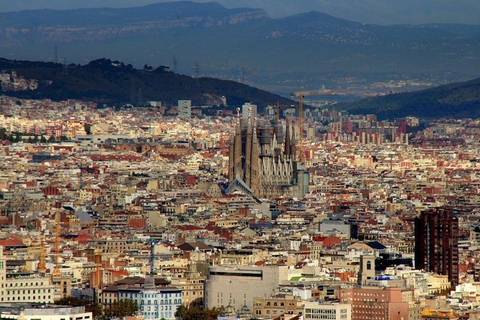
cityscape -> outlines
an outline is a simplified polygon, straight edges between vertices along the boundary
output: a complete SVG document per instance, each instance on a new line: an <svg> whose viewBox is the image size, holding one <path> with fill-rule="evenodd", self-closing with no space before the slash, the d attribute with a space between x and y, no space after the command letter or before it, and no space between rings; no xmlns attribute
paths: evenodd
<svg viewBox="0 0 480 320"><path fill-rule="evenodd" d="M53 61L0 60L0 319L37 320L267 320L480 320L480 93L478 81L463 73L454 79L470 81L450 84L446 73L385 80L385 73L368 83L354 83L350 89L292 81L276 93L268 93L268 81L256 88L242 81L204 77L198 73L189 76L178 72L175 59L173 66L140 67L102 57L83 66L60 61L55 43ZM338 101L336 96L354 92L364 99L358 102ZM242 22L247 8L234 18ZM363 33L360 44L373 40ZM266 16L257 9L255 19ZM180 12L174 24L181 24ZM392 88L403 91L393 95Z"/></svg>

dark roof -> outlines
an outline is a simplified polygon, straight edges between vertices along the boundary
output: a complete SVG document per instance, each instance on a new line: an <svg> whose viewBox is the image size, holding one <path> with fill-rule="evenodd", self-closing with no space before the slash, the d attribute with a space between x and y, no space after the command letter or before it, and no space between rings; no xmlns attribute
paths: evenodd
<svg viewBox="0 0 480 320"><path fill-rule="evenodd" d="M386 249L386 246L385 246L380 243L376 241L372 241L365 243L373 249L379 250L383 250Z"/></svg>
<svg viewBox="0 0 480 320"><path fill-rule="evenodd" d="M143 285L145 281L145 278L144 278L136 276L134 277L127 277L123 279L116 282L115 281L115 285L120 286L124 286ZM162 278L155 278L155 283L157 286L162 285L160 286L165 286L169 284L169 283L166 279Z"/></svg>
<svg viewBox="0 0 480 320"><path fill-rule="evenodd" d="M180 250L185 251L195 251L197 247L199 249L197 250L203 251L212 250L212 248L204 243L202 242L191 242L189 243L184 243L177 246Z"/></svg>

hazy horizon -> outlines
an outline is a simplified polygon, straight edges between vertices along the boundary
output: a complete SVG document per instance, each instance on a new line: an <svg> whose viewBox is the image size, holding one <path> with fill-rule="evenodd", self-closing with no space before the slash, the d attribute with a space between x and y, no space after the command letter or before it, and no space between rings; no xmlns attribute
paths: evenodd
<svg viewBox="0 0 480 320"><path fill-rule="evenodd" d="M445 23L480 24L480 1L466 0L460 2L452 0L424 0L420 2L416 0L405 0L401 1L391 0L360 0L356 1L346 0L302 0L293 2L289 0L220 0L216 1L196 0L192 2L217 2L228 8L248 7L253 8L262 8L273 18L277 18L310 11L318 11L344 19L366 23L387 25L392 24L412 24ZM11 12L25 10L49 9L62 10L107 7L117 8L132 7L164 2L179 2L177 0L86 0L81 2L64 0L3 0L0 4L0 12Z"/></svg>

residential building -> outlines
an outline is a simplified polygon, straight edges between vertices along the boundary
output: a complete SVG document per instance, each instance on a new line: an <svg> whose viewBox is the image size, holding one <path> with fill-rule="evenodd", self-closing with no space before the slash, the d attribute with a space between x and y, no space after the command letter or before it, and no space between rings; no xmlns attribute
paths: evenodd
<svg viewBox="0 0 480 320"><path fill-rule="evenodd" d="M303 317L304 320L315 320L319 319L340 320L352 320L352 309L351 305L347 304L332 303L324 302L313 301L309 301L305 303Z"/></svg>
<svg viewBox="0 0 480 320"><path fill-rule="evenodd" d="M450 282L453 287L457 285L459 280L458 259L458 218L456 217L453 209L444 207L442 208L437 208L422 212L419 217L415 218L415 268L433 272L440 274L447 275Z"/></svg>
<svg viewBox="0 0 480 320"><path fill-rule="evenodd" d="M351 304L351 320L400 320L402 319L407 320L409 313L409 306L408 302L404 302L402 298L402 292L401 288L395 287L384 288L374 287L365 287L345 288L340 289L339 298L341 303Z"/></svg>

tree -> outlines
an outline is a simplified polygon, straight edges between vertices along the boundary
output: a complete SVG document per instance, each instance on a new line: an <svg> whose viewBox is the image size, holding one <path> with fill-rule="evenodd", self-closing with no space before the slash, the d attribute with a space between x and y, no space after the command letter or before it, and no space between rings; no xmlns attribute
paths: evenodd
<svg viewBox="0 0 480 320"><path fill-rule="evenodd" d="M221 308L214 308L210 309L208 308L204 309L196 308L187 308L182 305L177 308L177 310L174 316L182 320L216 320L220 314L224 310Z"/></svg>
<svg viewBox="0 0 480 320"><path fill-rule="evenodd" d="M91 124L87 123L84 124L84 129L87 135L90 135L91 133Z"/></svg>
<svg viewBox="0 0 480 320"><path fill-rule="evenodd" d="M85 306L85 311L87 312L91 312L93 313L93 317L96 318L102 315L102 309L100 305L94 302L85 299L81 299L76 297L69 296L55 301L54 304L60 305L79 306Z"/></svg>
<svg viewBox="0 0 480 320"><path fill-rule="evenodd" d="M136 301L129 299L124 299L113 303L110 307L106 308L104 315L107 319L110 318L120 318L128 316L133 316L138 310L138 305Z"/></svg>

